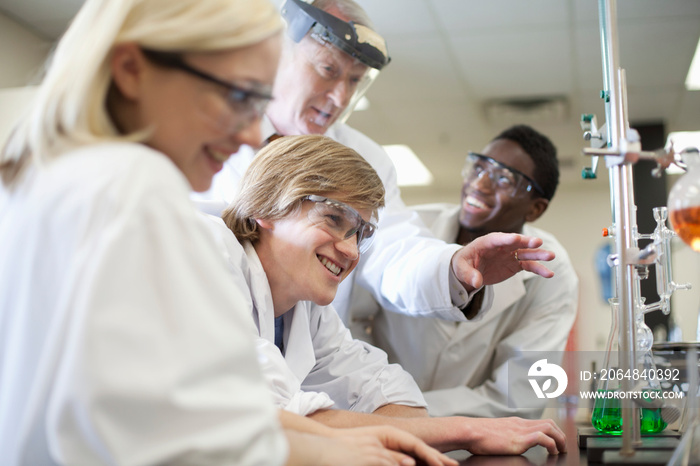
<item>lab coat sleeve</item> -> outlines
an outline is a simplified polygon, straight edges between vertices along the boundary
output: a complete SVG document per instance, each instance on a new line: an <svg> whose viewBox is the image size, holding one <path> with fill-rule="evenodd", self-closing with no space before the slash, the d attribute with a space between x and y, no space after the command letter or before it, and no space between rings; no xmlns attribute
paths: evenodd
<svg viewBox="0 0 700 466"><path fill-rule="evenodd" d="M391 311L418 317L434 317L454 321L466 321L463 312L453 304L449 286L451 258L460 246L429 237L426 228L422 226L417 215L404 207L391 210L387 207L380 215L380 224L375 241L370 249L358 266L357 283L367 289L384 309Z"/></svg>
<svg viewBox="0 0 700 466"><path fill-rule="evenodd" d="M299 379L293 374L279 350L274 344L263 338L257 338L256 347L261 368L276 406L282 409L304 416L321 409L328 409L333 407L334 403L326 393L310 391L303 391Z"/></svg>
<svg viewBox="0 0 700 466"><path fill-rule="evenodd" d="M425 407L425 401L413 378L397 364L389 364L386 355L383 351L364 342L352 339L349 330L345 327L332 307L314 305L310 317L310 327L316 360L315 365L302 384L303 390L321 391L329 394L336 404L335 408L370 413L387 404L398 404L415 407Z"/></svg>
<svg viewBox="0 0 700 466"><path fill-rule="evenodd" d="M383 148L361 133L345 125L337 125L328 135L359 152L376 170L384 184L386 205L379 213L379 227L373 245L362 257L355 273L357 284L370 292L374 298L384 309L408 315L436 317L453 321L466 321L465 315L452 303L449 287L449 273L451 257L461 247L435 238L416 213L407 208L401 199L395 167ZM341 316L347 315L350 303L334 303Z"/></svg>
<svg viewBox="0 0 700 466"><path fill-rule="evenodd" d="M578 299L578 280L567 259L568 268L557 270L561 274L558 280L537 277L531 278L527 294L523 299L530 301L523 304L527 309L517 321L512 331L499 342L493 357L491 377L479 386L471 387L461 386L424 392L432 416L464 415L478 417L494 417L517 416L535 419L540 418L547 403L547 399L537 401L539 405L533 405L533 397L527 396L527 408L514 408L519 405L523 407L523 402L519 400L519 394L533 392L527 377L517 377L517 380L509 380L508 364L523 368L532 364L532 354L528 355L523 352L549 352L549 363L561 364L561 358L567 339L575 318Z"/></svg>
<svg viewBox="0 0 700 466"><path fill-rule="evenodd" d="M144 157L143 166L119 194L129 193L129 200L94 213L104 221L94 223L99 232L87 232L70 279L82 294L65 298L74 300L73 321L81 322L70 331L48 410L48 431L54 433L49 443L62 464L242 464L257 465L282 464L286 459L288 448L258 366L253 343L250 317L238 289L232 286L227 271L211 237L187 199L186 188L173 189L172 181L174 166L151 162ZM171 184L142 182L139 176L155 179L169 179Z"/></svg>

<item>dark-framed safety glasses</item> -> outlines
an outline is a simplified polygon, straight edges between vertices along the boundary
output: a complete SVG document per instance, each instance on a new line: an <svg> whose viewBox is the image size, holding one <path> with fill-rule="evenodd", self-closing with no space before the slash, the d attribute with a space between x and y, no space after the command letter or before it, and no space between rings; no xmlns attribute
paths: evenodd
<svg viewBox="0 0 700 466"><path fill-rule="evenodd" d="M227 90L226 99L235 116L238 121L248 123L262 116L268 104L272 99L271 90L259 90L251 89L235 83L225 81L185 63L180 52L166 52L143 48L141 50L145 57L154 64L159 66L178 70L222 87Z"/></svg>
<svg viewBox="0 0 700 466"><path fill-rule="evenodd" d="M366 252L372 242L377 228L376 224L377 220L374 214L369 222L365 221L356 210L344 203L324 197L316 195L309 195L303 199L315 203L308 213L308 217L312 224L322 229L333 236L339 241L344 240L356 235L357 241L357 246L360 253Z"/></svg>
<svg viewBox="0 0 700 466"><path fill-rule="evenodd" d="M501 163L487 156L473 152L468 152L462 172L462 177L466 184L480 178L485 175L489 178L492 188L513 197L519 192L532 192L533 190L542 197L546 197L544 191L536 181L518 170Z"/></svg>

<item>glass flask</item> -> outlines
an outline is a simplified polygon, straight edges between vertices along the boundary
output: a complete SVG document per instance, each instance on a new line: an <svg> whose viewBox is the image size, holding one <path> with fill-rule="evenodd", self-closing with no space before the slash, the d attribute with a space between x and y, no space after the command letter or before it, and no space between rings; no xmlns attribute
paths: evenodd
<svg viewBox="0 0 700 466"><path fill-rule="evenodd" d="M618 320L619 308L617 298L610 298L609 301L611 309L611 326L606 345L606 350L603 365L603 370L600 372L601 380L598 380L596 389L598 398L595 399L591 421L594 428L601 432L609 434L622 434L622 416L620 400L616 398L608 397L620 388L619 381L613 380L607 376L607 372L616 366L618 346Z"/></svg>
<svg viewBox="0 0 700 466"><path fill-rule="evenodd" d="M673 186L670 192L667 205L671 224L673 229L680 238L694 250L700 252L700 156L696 150L686 150L682 152L682 158L687 166L687 171Z"/></svg>
<svg viewBox="0 0 700 466"><path fill-rule="evenodd" d="M608 338L603 368L600 374L604 378L598 381L596 390L597 392L591 419L592 426L600 432L619 436L623 432L622 411L621 399L615 396L615 392L621 390L621 380L613 376L618 368L619 312L619 305L616 298L611 298L609 302L611 307L611 328ZM648 371L656 369L651 351L652 338L651 331L646 325L640 311L635 313L635 324L637 340L637 368ZM639 408L640 430L641 434L658 433L665 429L667 425L661 415L661 409ZM643 397L652 397L651 392L661 392L660 381L647 379L641 389Z"/></svg>
<svg viewBox="0 0 700 466"><path fill-rule="evenodd" d="M668 425L662 416L662 411L661 407L655 408L647 408L640 408L640 431L642 434L657 433L663 431ZM640 379L642 395L645 401L659 400L662 392L661 380L649 377L644 379ZM657 374L656 367L650 345L648 350L642 352L640 348L637 349L640 353L638 365L642 370L642 372L648 374L652 373ZM637 333L639 335L639 329Z"/></svg>

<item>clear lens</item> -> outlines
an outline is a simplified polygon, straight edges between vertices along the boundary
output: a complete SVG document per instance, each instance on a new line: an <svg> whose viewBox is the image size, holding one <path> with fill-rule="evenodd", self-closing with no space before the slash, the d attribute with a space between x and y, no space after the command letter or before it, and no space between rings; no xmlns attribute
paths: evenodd
<svg viewBox="0 0 700 466"><path fill-rule="evenodd" d="M232 111L238 114L240 119L250 122L261 117L264 113L271 98L263 93L258 91L249 90L232 86L228 94L228 101Z"/></svg>
<svg viewBox="0 0 700 466"><path fill-rule="evenodd" d="M342 241L356 235L357 244L359 252L362 253L366 251L372 242L376 228L374 223L364 221L358 212L351 207L341 202L313 195L306 198L314 203L313 208L309 211L308 216L309 220L315 225L334 236L338 241Z"/></svg>
<svg viewBox="0 0 700 466"><path fill-rule="evenodd" d="M210 82L227 90L226 98L230 110L229 115L219 117L217 123L225 130L237 132L249 125L254 121L262 117L269 102L272 98L270 89L260 89L248 88L233 82L227 82L205 71L192 66L184 61L181 53L159 51L142 48L142 52L147 59L158 65L182 71L200 79Z"/></svg>
<svg viewBox="0 0 700 466"><path fill-rule="evenodd" d="M302 40L296 47L305 58L310 68L314 70L320 82L328 87L327 92L330 97L328 107L319 110L328 114L332 114L333 118L329 121L327 115L322 115L314 123L320 126L329 126L336 121L345 121L361 98L379 73L376 69L371 68L320 38L315 37L313 33L309 38Z"/></svg>
<svg viewBox="0 0 700 466"><path fill-rule="evenodd" d="M532 189L531 183L522 175L490 158L479 154L471 153L467 156L463 169L462 176L465 182L470 183L483 176L487 176L491 183L492 188L500 191L512 197L520 190L528 192Z"/></svg>

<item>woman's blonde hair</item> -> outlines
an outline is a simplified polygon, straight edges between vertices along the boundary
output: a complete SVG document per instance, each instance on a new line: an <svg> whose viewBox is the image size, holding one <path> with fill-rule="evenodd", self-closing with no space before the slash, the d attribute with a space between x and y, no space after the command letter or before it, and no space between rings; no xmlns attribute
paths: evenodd
<svg viewBox="0 0 700 466"><path fill-rule="evenodd" d="M259 238L259 229L256 219L277 220L284 218L299 209L303 199L309 195L333 195L333 199L360 209L370 209L375 214L384 204L384 188L380 178L370 164L355 151L327 137L319 135L284 136L270 143L258 153L244 175L238 196L222 215L223 220L240 241L247 240L254 242Z"/></svg>
<svg viewBox="0 0 700 466"><path fill-rule="evenodd" d="M87 0L58 44L48 64L47 70L32 107L13 131L7 143L0 154L0 177L5 184L11 185L23 168L30 163L40 165L58 155L63 147L78 144L86 144L108 139L140 140L144 137L142 132L136 135L121 135L109 115L106 101L111 82L109 59L113 47L120 43L134 42L146 48L162 51L185 52L199 52L223 50L255 44L281 31L283 24L277 9L267 0Z"/></svg>

